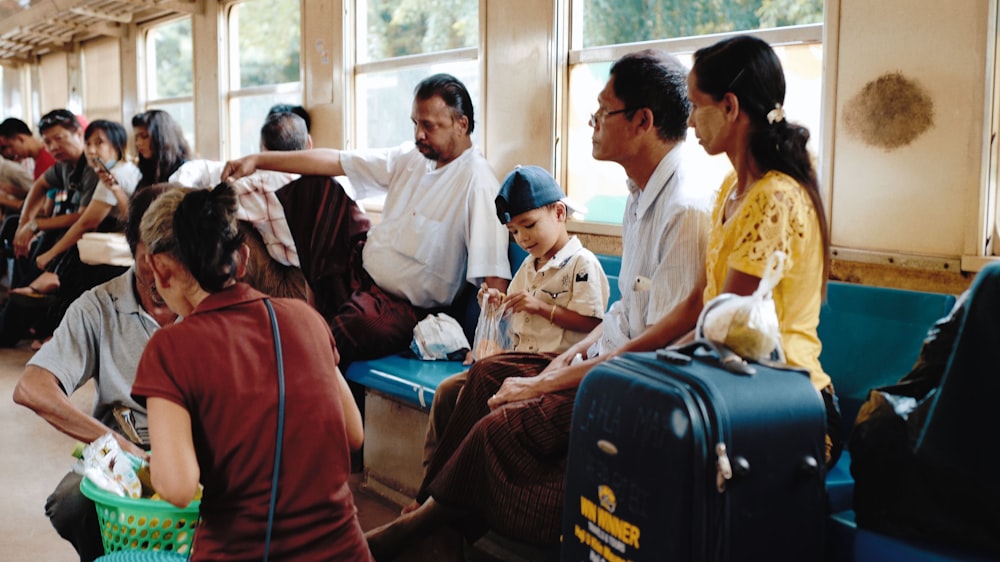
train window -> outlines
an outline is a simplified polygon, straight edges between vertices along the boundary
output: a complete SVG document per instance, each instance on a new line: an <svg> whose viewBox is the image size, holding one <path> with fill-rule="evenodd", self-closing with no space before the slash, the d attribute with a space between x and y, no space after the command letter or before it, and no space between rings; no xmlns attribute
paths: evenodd
<svg viewBox="0 0 1000 562"><path fill-rule="evenodd" d="M142 70L144 91L143 95L145 110L158 109L166 111L175 119L182 128L189 144L195 150L193 59L192 25L190 16L153 25L147 29L142 52L143 59Z"/></svg>
<svg viewBox="0 0 1000 562"><path fill-rule="evenodd" d="M412 139L413 133L410 118L413 88L422 79L437 72L447 72L462 80L469 90L478 113L477 121L482 114L479 58L480 26L479 0L357 0L357 63L355 67L355 91L356 107L354 113L355 146L360 148L390 146ZM479 126L472 136L477 137Z"/></svg>
<svg viewBox="0 0 1000 562"><path fill-rule="evenodd" d="M229 12L228 39L229 98L228 109L229 136L230 156L235 157L258 152L260 129L270 107L277 103L302 104L300 0L250 0L233 5Z"/></svg>
<svg viewBox="0 0 1000 562"><path fill-rule="evenodd" d="M795 25L823 23L823 0L794 0L777 2L766 0L735 1L731 0L658 0L635 2L622 2L618 0L577 0L575 6L579 20L574 38L582 48L721 33L746 31Z"/></svg>
<svg viewBox="0 0 1000 562"><path fill-rule="evenodd" d="M589 116L596 108L597 95L606 83L612 62L624 54L642 48L661 48L675 54L689 66L694 51L720 39L720 33L752 33L771 43L782 60L788 83L785 105L789 116L807 126L812 134L814 153L819 154L819 127L821 119L822 63L822 0L800 0L793 2L795 9L775 8L778 3L756 0L748 2L725 1L721 3L700 1L619 2L612 0L573 0L570 19L571 39L565 152L567 193L588 208L585 221L619 223L623 214L626 196L625 175L620 166L593 160L591 156L591 130L588 124ZM730 166L725 156L708 157L690 131L684 147L692 180L716 187Z"/></svg>
<svg viewBox="0 0 1000 562"><path fill-rule="evenodd" d="M28 80L23 80L27 72L26 67L19 67L0 65L0 81L2 81L2 95L1 99L6 116L18 116L30 124L33 120L28 113L30 108L25 95L23 85Z"/></svg>

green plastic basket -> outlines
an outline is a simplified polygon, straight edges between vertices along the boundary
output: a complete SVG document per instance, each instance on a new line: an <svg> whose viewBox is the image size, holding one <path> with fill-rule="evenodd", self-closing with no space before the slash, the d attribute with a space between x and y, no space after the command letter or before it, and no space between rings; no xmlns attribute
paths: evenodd
<svg viewBox="0 0 1000 562"><path fill-rule="evenodd" d="M200 501L196 500L185 508L179 508L165 501L141 498L137 499L122 497L100 488L87 478L82 478L80 491L95 503L102 535L102 542L106 553L129 550L174 552L183 555L189 554L198 520Z"/></svg>

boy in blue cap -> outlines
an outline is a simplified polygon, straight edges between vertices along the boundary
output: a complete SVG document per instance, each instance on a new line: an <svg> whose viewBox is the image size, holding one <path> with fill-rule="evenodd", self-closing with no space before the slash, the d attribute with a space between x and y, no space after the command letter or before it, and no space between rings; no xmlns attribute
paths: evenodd
<svg viewBox="0 0 1000 562"><path fill-rule="evenodd" d="M602 268L595 255L583 247L578 238L568 234L565 223L569 212L563 191L547 171L537 166L517 166L506 178L496 199L497 215L517 244L529 254L516 272L505 296L495 289L486 289L491 298L504 301L505 309L512 312L513 351L537 353L561 352L579 341L600 323L609 297L609 286Z"/></svg>
<svg viewBox="0 0 1000 562"><path fill-rule="evenodd" d="M584 338L602 321L609 297L609 284L597 257L584 247L577 237L568 235L565 224L569 211L562 189L547 171L537 166L517 166L505 179L495 200L498 218L507 228L516 243L529 253L516 272L505 295L494 289L481 289L480 303L484 292L493 300L505 302L505 311L511 312L512 351L558 355ZM426 467L469 374L464 372L447 378L439 384L432 403L423 459ZM419 506L413 502L403 513Z"/></svg>

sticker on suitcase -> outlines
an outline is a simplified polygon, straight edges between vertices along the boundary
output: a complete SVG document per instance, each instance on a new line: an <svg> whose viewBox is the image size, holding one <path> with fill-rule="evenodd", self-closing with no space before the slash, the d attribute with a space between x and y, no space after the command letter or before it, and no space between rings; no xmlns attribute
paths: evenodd
<svg viewBox="0 0 1000 562"><path fill-rule="evenodd" d="M580 523L574 524L574 533L577 540L590 548L589 558L590 562L625 562L630 559L624 556L628 547L638 550L641 531L637 525L613 515L617 505L614 491L608 485L600 485L597 491L598 501L596 502L584 496L580 496L580 514L586 522L584 527Z"/></svg>

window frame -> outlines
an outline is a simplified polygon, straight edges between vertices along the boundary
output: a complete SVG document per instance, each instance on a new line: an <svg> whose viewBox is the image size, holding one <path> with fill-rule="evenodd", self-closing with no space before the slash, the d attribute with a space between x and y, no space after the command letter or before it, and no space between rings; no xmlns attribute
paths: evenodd
<svg viewBox="0 0 1000 562"><path fill-rule="evenodd" d="M479 99L472 99L478 115L483 115L486 95L484 61L482 55L485 38L485 0L478 0L478 43L476 47L469 47L394 57L361 62L362 54L362 43L367 40L367 19L367 0L353 0L350 7L353 11L352 17L347 20L354 24L349 40L351 61L347 88L349 101L347 105L351 110L345 117L345 126L347 137L345 146L353 148L378 148L357 146L357 141L361 136L359 129L361 125L357 116L362 114L358 105L361 101L358 90L359 76L369 74L399 70L405 70L433 65L469 62L477 62L481 86ZM477 120L476 133L481 139L485 139L485 123Z"/></svg>
<svg viewBox="0 0 1000 562"><path fill-rule="evenodd" d="M150 106L154 106L183 103L189 103L195 106L195 89L193 83L191 95L160 97L154 98L150 96L150 81L155 75L155 69L150 69L153 59L148 52L149 48L150 33L158 27L164 26L179 21L187 19L192 26L192 68L195 64L194 49L194 24L193 17L189 14L178 15L178 16L162 18L145 23L141 26L140 31L137 35L138 43L137 48L138 66L141 79L138 82L138 96L139 104L145 111Z"/></svg>
<svg viewBox="0 0 1000 562"><path fill-rule="evenodd" d="M810 24L755 30L748 30L687 37L582 48L582 12L580 8L583 0L572 0L570 6L569 23L570 48L567 57L566 77L570 76L575 66L596 63L611 63L626 54L643 49L661 49L674 54L685 55L729 37L747 35L757 37L775 46L824 44L824 23ZM617 236L621 235L621 224L583 220L573 220L570 228L575 232ZM559 145L557 156L557 174L569 197L574 197L568 179L568 169L570 158L570 143L562 141ZM566 95L561 96L559 127L559 137L566 139L570 138L570 108L569 81L567 77ZM821 170L825 154L821 152L818 156ZM818 137L826 144L826 138Z"/></svg>
<svg viewBox="0 0 1000 562"><path fill-rule="evenodd" d="M136 82L136 94L134 114L169 105L190 104L193 120L192 129L184 132L192 151L198 151L198 132L197 75L195 49L195 17L191 14L175 14L145 22L138 26L135 41L136 70L138 78ZM191 46L192 86L190 95L161 97L154 98L150 97L150 81L155 79L155 68L149 68L155 62L149 52L150 34L157 28L183 20L188 20L191 30ZM122 114L122 124L131 134L131 120L133 116ZM127 103L123 96L122 103L124 113ZM178 123L183 131L183 124L179 119ZM123 63L122 71L127 67Z"/></svg>
<svg viewBox="0 0 1000 562"><path fill-rule="evenodd" d="M305 105L305 78L306 68L304 44L305 40L304 25L302 19L305 9L303 0L298 0L300 25L299 44L299 80L295 82L285 82L259 86L239 87L239 34L234 32L234 25L240 25L233 20L233 10L250 0L236 0L225 3L222 7L220 25L224 34L223 44L224 48L220 50L221 67L225 70L220 78L221 96L223 102L224 122L223 155L226 159L240 157L240 120L232 118L232 105L245 98L259 97L265 95L278 96L298 93L299 105Z"/></svg>
<svg viewBox="0 0 1000 562"><path fill-rule="evenodd" d="M982 171L978 193L978 204L975 210L975 216L969 218L966 236L972 243L966 242L961 264L961 271L978 271L993 261L1000 260L1000 244L997 239L1000 235L1000 145L995 137L1000 128L1000 35L1000 8L997 0L990 0L988 21L994 24L987 27L987 44L985 66L985 89L984 102Z"/></svg>

